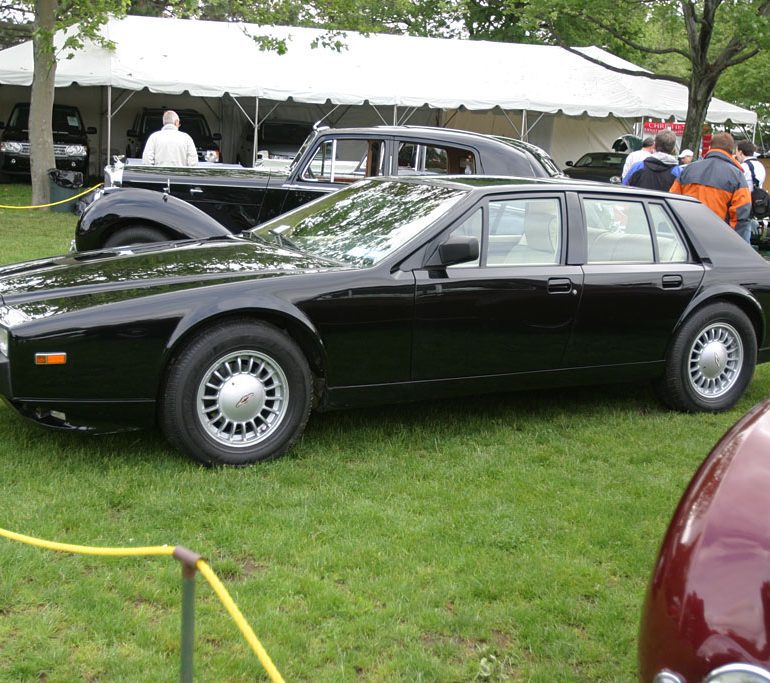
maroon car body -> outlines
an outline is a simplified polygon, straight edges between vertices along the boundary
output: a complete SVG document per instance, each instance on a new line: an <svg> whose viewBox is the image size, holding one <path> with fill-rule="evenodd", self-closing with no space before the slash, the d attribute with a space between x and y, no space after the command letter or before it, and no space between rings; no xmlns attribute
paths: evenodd
<svg viewBox="0 0 770 683"><path fill-rule="evenodd" d="M639 646L640 681L662 683L706 681L732 683L770 681L770 403L769 399L754 408L724 435L697 471L680 502L668 529L656 563L643 610Z"/></svg>

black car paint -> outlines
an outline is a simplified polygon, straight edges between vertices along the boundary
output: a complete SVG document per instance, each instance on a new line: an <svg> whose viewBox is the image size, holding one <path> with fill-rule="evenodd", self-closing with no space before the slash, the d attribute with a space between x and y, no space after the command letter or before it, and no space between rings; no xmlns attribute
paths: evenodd
<svg viewBox="0 0 770 683"><path fill-rule="evenodd" d="M233 316L264 320L286 330L304 352L315 376L319 409L526 388L651 379L662 372L668 341L692 310L710 300L728 300L747 312L757 333L759 363L770 360L765 322L770 306L770 266L698 203L687 198L553 181L535 182L451 179L410 183L458 183L470 189L465 199L435 224L375 266L359 269L234 236L77 254L0 268L0 305L21 310L30 320L14 328L10 355L14 365L0 355L0 390L24 416L50 426L84 429L130 428L153 425L165 370L191 334ZM445 229L489 196L544 194L558 198L566 217L566 247L557 266L436 269L425 266L432 247ZM645 265L634 264L588 265L578 194L609 196L617 193L666 203L685 234L691 256L689 263ZM35 352L66 352L71 360L64 366L36 366ZM682 276L682 286L667 290L663 276L673 270ZM67 423L58 422L51 410L66 412Z"/></svg>
<svg viewBox="0 0 770 683"><path fill-rule="evenodd" d="M396 175L398 171L398 142L421 144L449 145L472 152L478 160L477 174L544 178L558 176L560 171L539 148L516 140L448 129L400 126L370 128L322 129L311 134L290 166L274 167L265 165L250 169L215 164L190 168L159 168L128 164L121 171L120 187L165 192L191 203L235 233L262 223L284 212L346 186L342 183L311 181L302 178L301 173L323 142L334 139L383 140L385 147L384 175ZM102 219L97 229L89 210L80 218L75 235L75 247L82 251L101 248L109 238L127 224L135 224L140 218L134 215L135 196L122 198L117 194L111 198L111 221ZM153 218L142 217L141 222L159 229L170 239L200 236L200 232L188 232L165 215L165 207L151 196L142 201L147 204L157 201Z"/></svg>

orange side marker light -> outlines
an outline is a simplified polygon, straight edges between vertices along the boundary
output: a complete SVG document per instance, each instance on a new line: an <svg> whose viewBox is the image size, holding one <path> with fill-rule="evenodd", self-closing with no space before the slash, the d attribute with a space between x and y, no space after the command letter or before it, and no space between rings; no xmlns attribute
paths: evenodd
<svg viewBox="0 0 770 683"><path fill-rule="evenodd" d="M67 363L67 353L35 353L35 365L63 365Z"/></svg>

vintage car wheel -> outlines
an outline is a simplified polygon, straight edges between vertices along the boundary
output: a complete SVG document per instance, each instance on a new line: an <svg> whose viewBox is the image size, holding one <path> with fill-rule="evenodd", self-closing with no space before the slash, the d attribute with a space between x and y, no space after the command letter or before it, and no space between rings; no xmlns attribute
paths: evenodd
<svg viewBox="0 0 770 683"><path fill-rule="evenodd" d="M137 244L167 241L169 238L162 230L146 225L130 225L120 229L109 237L104 244L104 248L112 248Z"/></svg>
<svg viewBox="0 0 770 683"><path fill-rule="evenodd" d="M659 392L666 403L675 409L690 412L704 411L717 412L729 409L740 399L749 383L755 369L757 349L755 333L752 325L745 313L732 304L720 302L705 306L687 319L675 336L668 355L665 373L658 386Z"/></svg>
<svg viewBox="0 0 770 683"><path fill-rule="evenodd" d="M309 416L312 400L311 373L302 351L286 334L269 324L247 320L237 320L211 328L194 338L175 359L168 371L161 408L161 425L168 440L191 457L209 465L244 465L280 456L289 449L301 434Z"/></svg>

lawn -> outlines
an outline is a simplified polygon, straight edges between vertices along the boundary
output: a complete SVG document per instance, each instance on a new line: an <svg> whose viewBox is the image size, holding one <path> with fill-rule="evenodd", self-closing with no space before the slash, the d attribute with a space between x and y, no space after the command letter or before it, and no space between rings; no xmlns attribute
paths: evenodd
<svg viewBox="0 0 770 683"><path fill-rule="evenodd" d="M618 386L505 395L315 415L297 447L284 459L241 470L203 469L171 450L157 432L91 437L43 431L0 405L0 528L64 542L111 546L182 544L208 557L287 681L633 681L636 675L636 637L641 604L658 544L684 486L716 440L748 408L770 394L770 367L761 367L740 405L725 415L682 415L662 409L647 386ZM0 539L0 681L178 681L181 586L179 565L168 559L105 559L55 554ZM197 579L196 680L217 682L266 680L258 662L204 580ZM76 221L73 215L0 210L1 263L65 252ZM0 186L0 204L28 203L28 186Z"/></svg>

